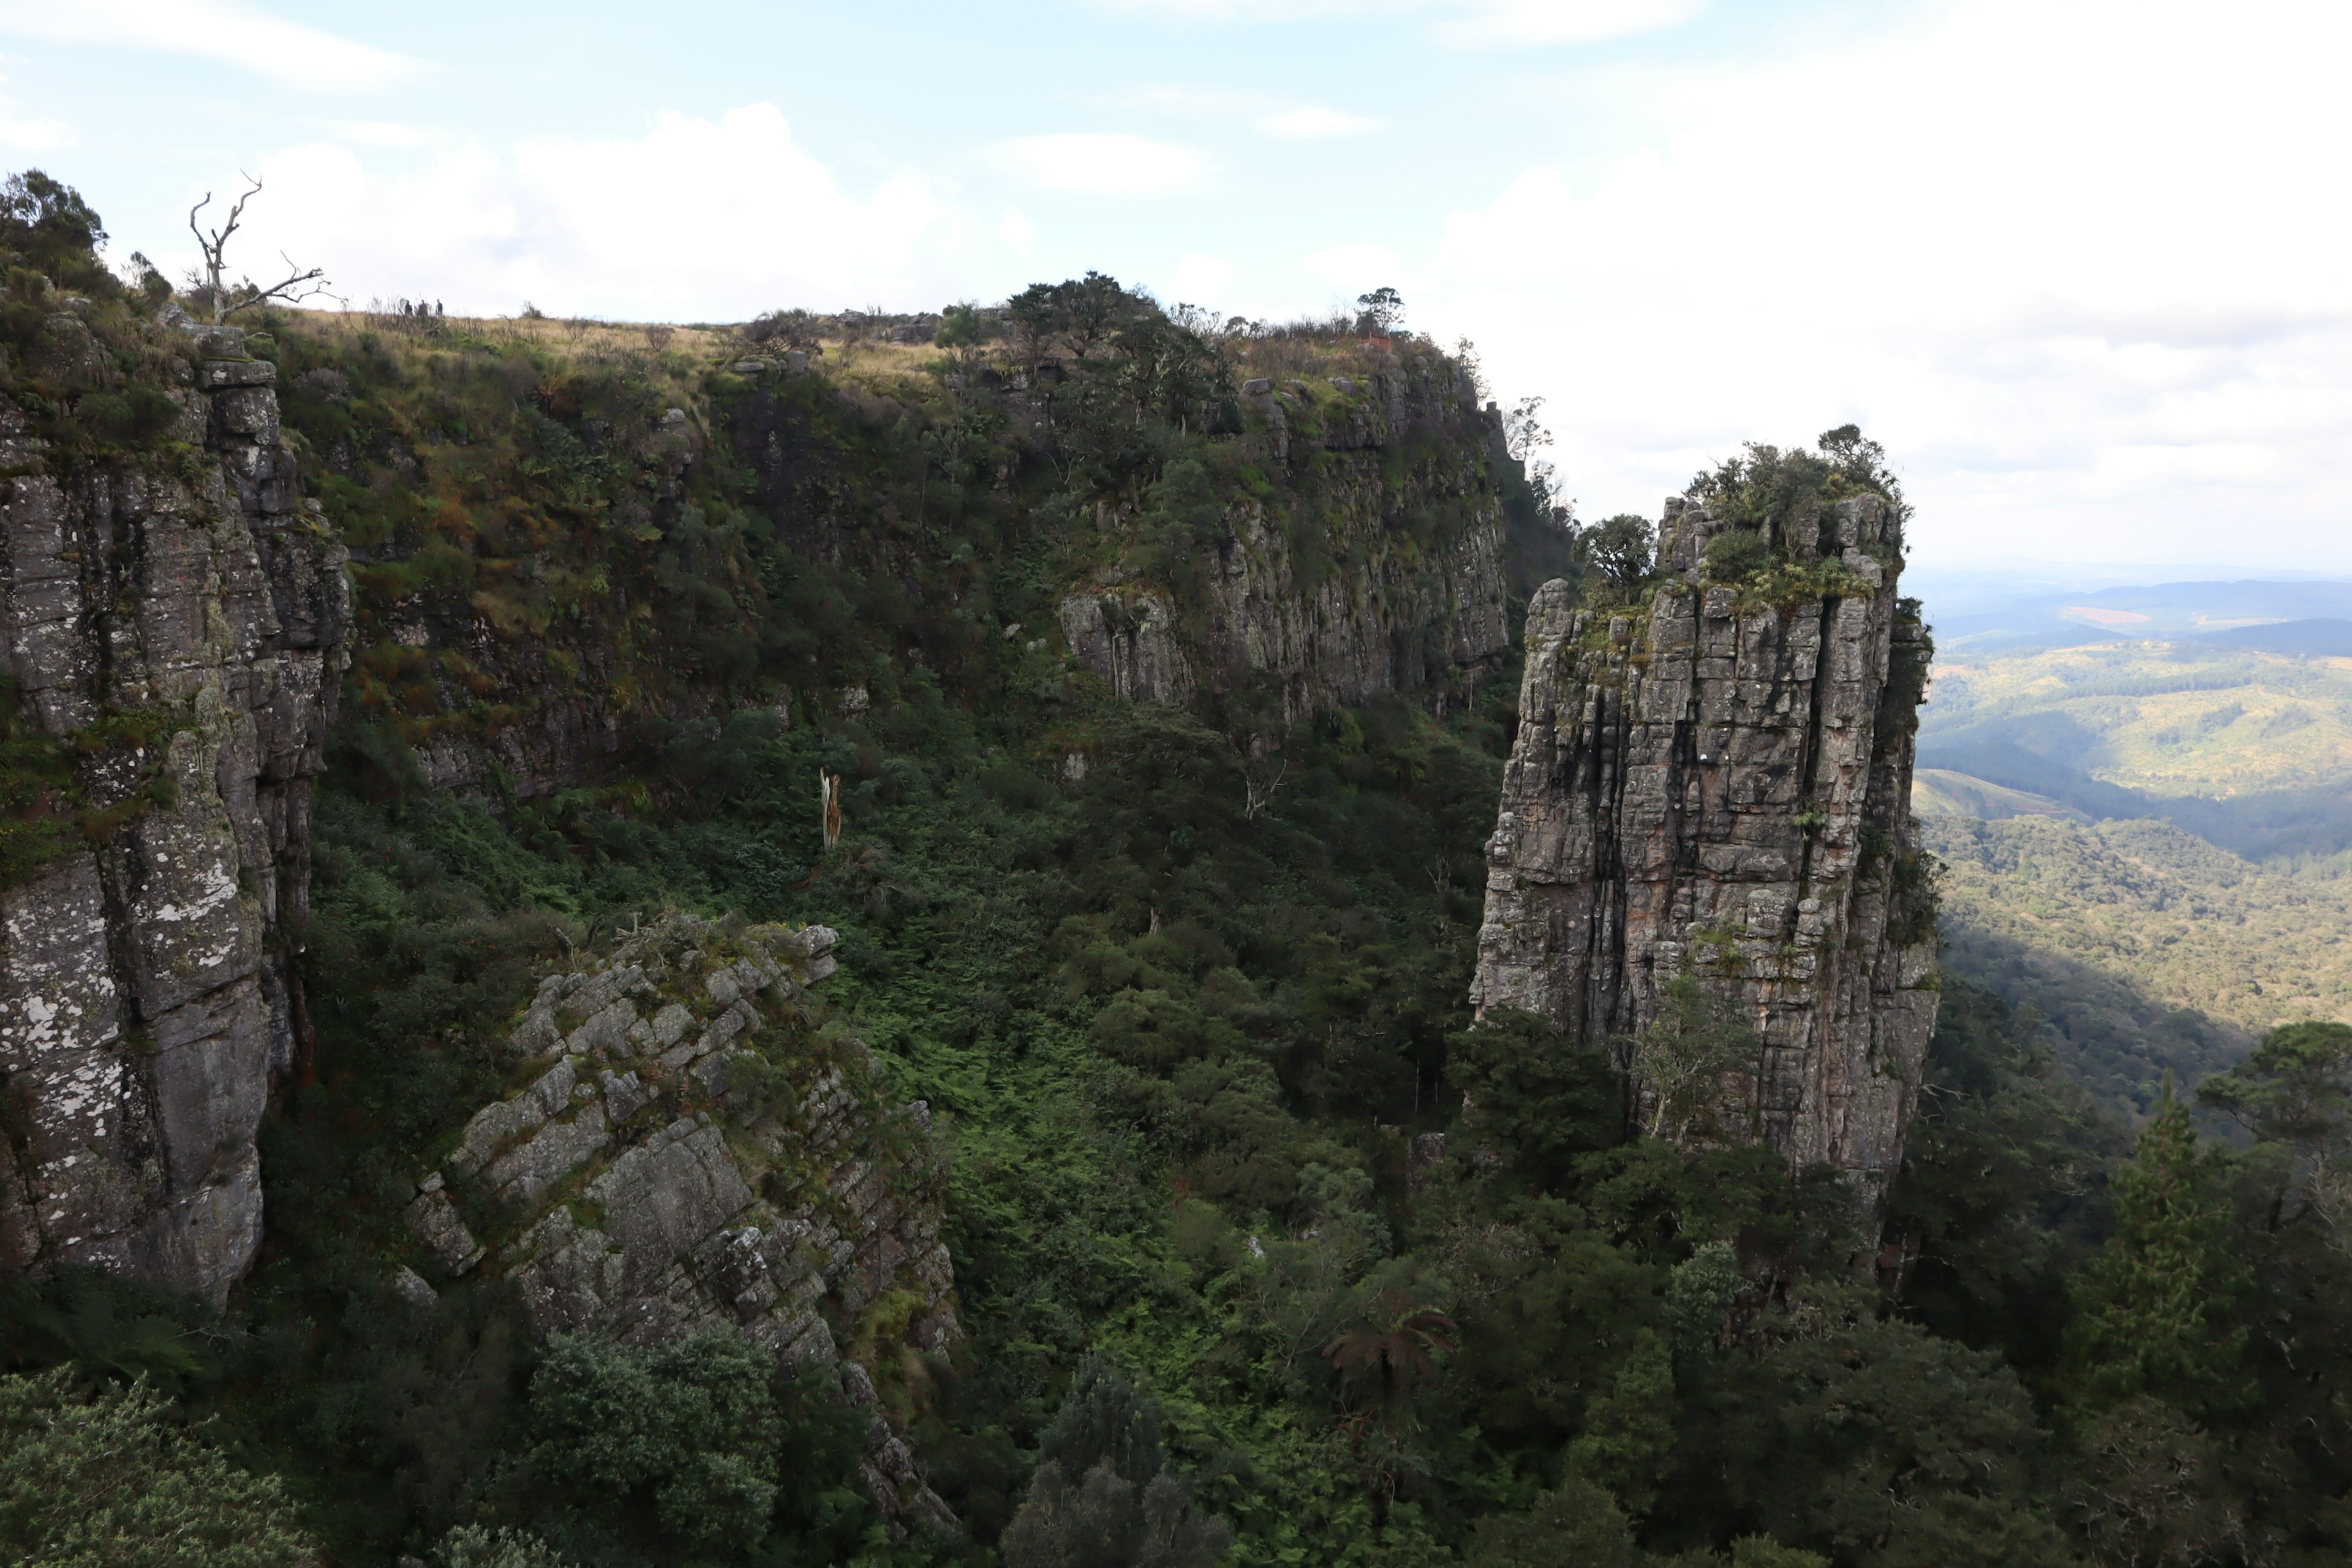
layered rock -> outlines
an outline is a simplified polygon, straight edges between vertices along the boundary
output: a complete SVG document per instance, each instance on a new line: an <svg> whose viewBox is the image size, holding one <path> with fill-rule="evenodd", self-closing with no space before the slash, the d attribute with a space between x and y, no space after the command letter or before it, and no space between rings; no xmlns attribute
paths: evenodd
<svg viewBox="0 0 2352 1568"><path fill-rule="evenodd" d="M1202 563L1187 616L1173 588L1113 569L1091 575L1059 603L1059 624L1073 655L1123 697L1182 704L1203 684L1221 690L1244 670L1271 672L1289 719L1391 690L1433 689L1440 701L1466 689L1507 647L1502 510L1486 467L1493 426L1466 379L1447 361L1417 356L1362 375L1244 385L1245 446L1259 462L1287 476L1293 494L1278 503L1246 499L1227 508L1214 561Z"/></svg>
<svg viewBox="0 0 2352 1568"><path fill-rule="evenodd" d="M539 1332L566 1331L647 1344L733 1325L793 1365L834 1367L853 1401L877 1405L870 1373L841 1353L863 1317L894 1309L917 1346L940 1350L960 1335L950 1301L952 1267L939 1234L943 1172L922 1102L896 1108L876 1085L870 1056L855 1037L814 1029L803 1007L806 988L834 971L833 932L671 917L625 942L601 964L546 980L509 1039L518 1058L547 1064L523 1089L472 1116L410 1205L407 1219L434 1273L457 1278L486 1267L511 1283ZM876 1413L869 1420L866 1485L898 1521L953 1530L954 1518L921 1481L903 1444Z"/></svg>
<svg viewBox="0 0 2352 1568"><path fill-rule="evenodd" d="M1937 1008L1933 901L1908 802L1922 636L1914 607L1896 598L1900 518L1883 500L1865 495L1807 515L1783 531L1790 568L1744 584L1708 584L1703 559L1719 521L1695 501L1669 501L1659 543L1663 581L1646 605L1617 610L1580 610L1565 583L1548 584L1529 605L1520 721L1493 837L1473 1003L1542 1013L1632 1065L1632 1043L1656 1016L1663 986L1686 967L1761 1037L1755 1069L1727 1074L1718 1090L1738 1117L1797 1162L1837 1165L1875 1199L1899 1163Z"/></svg>
<svg viewBox="0 0 2352 1568"><path fill-rule="evenodd" d="M0 401L1 533L0 602L7 663L30 727L78 749L90 843L0 899L0 1074L16 1110L0 1160L0 1264L26 1268L86 1264L216 1297L248 1266L261 1237L261 1198L255 1136L271 1076L291 1063L302 1023L292 964L307 908L310 797L333 711L350 607L342 547L298 494L292 456L280 441L272 363L247 356L243 333L216 328L201 335L180 403L187 460L72 464L32 435L12 402Z"/></svg>

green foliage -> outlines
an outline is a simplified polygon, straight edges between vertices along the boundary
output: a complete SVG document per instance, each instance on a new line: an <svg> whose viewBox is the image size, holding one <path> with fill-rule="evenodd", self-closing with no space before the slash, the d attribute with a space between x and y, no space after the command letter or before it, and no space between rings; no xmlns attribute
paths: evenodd
<svg viewBox="0 0 2352 1568"><path fill-rule="evenodd" d="M1613 1499L1600 1486L1572 1478L1538 1497L1525 1512L1494 1512L1480 1519L1464 1561L1473 1568L1553 1568L1570 1563L1580 1568L1632 1568L1636 1559L1631 1528Z"/></svg>
<svg viewBox="0 0 2352 1568"><path fill-rule="evenodd" d="M2197 1096L2200 1105L2222 1111L2262 1142L2286 1145L2315 1162L2337 1153L2352 1123L2352 1025L2308 1022L2283 1026L2268 1034L2247 1059L2199 1085Z"/></svg>
<svg viewBox="0 0 2352 1568"><path fill-rule="evenodd" d="M1707 578L1714 582L1732 584L1741 583L1768 568L1777 559L1771 543L1762 533L1747 528L1734 528L1709 539L1705 555Z"/></svg>
<svg viewBox="0 0 2352 1568"><path fill-rule="evenodd" d="M558 1333L551 1339L530 1387L528 1436L502 1489L513 1508L558 1542L575 1541L593 1557L608 1555L619 1542L655 1555L678 1544L700 1556L740 1562L811 1535L808 1545L838 1547L861 1540L867 1512L852 1479L862 1445L862 1418L811 1402L811 1389L782 1384L772 1353L736 1334L709 1334L643 1351Z"/></svg>
<svg viewBox="0 0 2352 1568"><path fill-rule="evenodd" d="M1477 1131L1517 1173L1540 1190L1559 1191L1584 1155L1621 1142L1626 1119L1623 1081L1605 1051L1577 1044L1552 1020L1513 1009L1493 1009L1470 1030L1448 1037L1448 1077L1469 1097Z"/></svg>
<svg viewBox="0 0 2352 1568"><path fill-rule="evenodd" d="M2233 1321L2250 1281L2230 1246L2228 1201L2218 1156L2203 1147L2189 1121L2189 1109L2168 1082L2154 1115L2141 1132L2134 1155L2115 1176L2116 1233L2081 1280L2079 1309L2066 1338L2071 1380L2079 1400L2094 1407L2146 1393L2175 1403L2194 1413L2228 1408L2246 1396L2242 1369L2248 1331Z"/></svg>
<svg viewBox="0 0 2352 1568"><path fill-rule="evenodd" d="M2096 1249L2106 1222L2105 1166L2124 1152L2125 1129L2097 1108L2080 1085L2061 1072L2032 1016L2014 1014L1996 994L1956 976L1946 977L1919 1110L1890 1199L1887 1232L1913 1255L1900 1290L1906 1310L1935 1331L1980 1349L1993 1349L2031 1375L2048 1376L2074 1308L2068 1284Z"/></svg>
<svg viewBox="0 0 2352 1568"><path fill-rule="evenodd" d="M435 1552L435 1568L572 1568L568 1561L535 1535L509 1528L467 1525L457 1527L444 1538Z"/></svg>
<svg viewBox="0 0 2352 1568"><path fill-rule="evenodd" d="M2034 1507L2033 1464L2042 1439L2026 1391L1997 1357L1938 1340L1919 1328L1829 1300L1812 1307L1818 1317L1791 1324L1795 1335L1749 1362L1730 1362L1705 1397L1717 1419L1698 1438L1757 1522L1773 1538L1826 1551L1835 1562L1921 1564L2061 1564L2071 1557L2054 1525Z"/></svg>
<svg viewBox="0 0 2352 1568"><path fill-rule="evenodd" d="M1205 1520L1190 1507L1181 1484L1164 1473L1140 1488L1105 1465L1097 1465L1073 1485L1056 1461L1047 1460L1038 1468L1028 1500L1005 1531L1002 1549L1007 1568L1213 1568L1230 1549L1231 1532L1222 1520Z"/></svg>
<svg viewBox="0 0 2352 1568"><path fill-rule="evenodd" d="M144 1383L89 1392L63 1367L33 1376L0 1374L0 1552L30 1568L289 1568L312 1559L277 1479L254 1476L176 1421L165 1402Z"/></svg>
<svg viewBox="0 0 2352 1568"><path fill-rule="evenodd" d="M1233 1532L1224 1520L1205 1518L1192 1506L1189 1489L1164 1469L1157 1407L1097 1357L1086 1361L1058 1415L1040 1437L1040 1462L1024 1503L1004 1531L1001 1547L1008 1568L1124 1568L1143 1563L1158 1568L1212 1568L1230 1549Z"/></svg>
<svg viewBox="0 0 2352 1568"><path fill-rule="evenodd" d="M1645 1107L1648 1134L1684 1146L1695 1141L1713 1142L1736 1142L1754 1134L1753 1085L1760 1079L1761 1036L1737 1016L1695 969L1685 968L1661 986L1654 1016L1633 1043L1630 1071ZM1733 1080L1743 1074L1751 1085L1744 1094L1735 1089Z"/></svg>
<svg viewBox="0 0 2352 1568"><path fill-rule="evenodd" d="M1673 1361L1666 1339L1652 1329L1638 1331L1609 1389L1588 1405L1583 1432L1570 1445L1565 1458L1568 1473L1602 1487L1635 1517L1648 1513L1661 1484L1671 1476L1675 1442Z"/></svg>
<svg viewBox="0 0 2352 1568"><path fill-rule="evenodd" d="M1629 600L1646 584L1653 571L1655 547L1654 529L1648 520L1635 514L1616 514L1588 528L1576 537L1580 564L1603 583L1620 601Z"/></svg>

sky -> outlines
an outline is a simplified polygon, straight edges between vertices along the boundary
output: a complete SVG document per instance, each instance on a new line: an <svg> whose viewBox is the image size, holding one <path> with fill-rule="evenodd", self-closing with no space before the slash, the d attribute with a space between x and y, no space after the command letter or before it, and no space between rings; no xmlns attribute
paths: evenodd
<svg viewBox="0 0 2352 1568"><path fill-rule="evenodd" d="M1941 571L2060 563L2352 574L2352 202L2347 201L2352 5L2074 0L1065 0L913 3L268 5L240 0L0 0L0 161L73 184L106 218L117 256L139 250L176 275L195 258L185 209L261 177L233 263L323 265L344 300L436 298L452 312L728 321L779 307L932 309L1095 269L1220 314L1282 320L1395 287L1413 329L1474 345L1496 398L1541 397L1553 461L1583 518L1643 512L1749 439L1790 446L1850 420L1885 445L1916 506L1913 559Z"/></svg>

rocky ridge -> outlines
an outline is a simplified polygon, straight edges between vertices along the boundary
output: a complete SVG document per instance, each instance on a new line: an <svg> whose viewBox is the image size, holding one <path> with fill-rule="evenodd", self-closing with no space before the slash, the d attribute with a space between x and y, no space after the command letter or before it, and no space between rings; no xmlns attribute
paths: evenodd
<svg viewBox="0 0 2352 1568"><path fill-rule="evenodd" d="M509 1281L538 1332L570 1331L646 1344L733 1326L793 1365L833 1367L850 1399L871 1409L865 1475L869 1490L898 1523L953 1531L955 1519L918 1474L906 1447L881 1417L871 1371L843 1355L862 1320L882 1311L909 1350L942 1350L961 1335L951 1303L952 1267L939 1234L943 1172L923 1103L893 1107L875 1083L871 1058L856 1037L814 1028L803 1004L806 989L834 972L833 932L671 916L627 938L602 963L546 979L508 1040L518 1059L546 1064L520 1091L474 1114L417 1190L406 1215L429 1271L444 1280L487 1269ZM422 1301L434 1284L411 1268L403 1285Z"/></svg>
<svg viewBox="0 0 2352 1568"><path fill-rule="evenodd" d="M1488 850L1487 900L1471 999L1480 1010L1508 1006L1544 1015L1631 1065L1631 1041L1656 1017L1662 987L1687 967L1762 1038L1758 1068L1727 1075L1720 1094L1792 1161L1840 1167L1874 1201L1899 1164L1937 1009L1934 902L1908 799L1924 635L1913 605L1895 595L1902 546L1899 513L1877 496L1862 496L1791 519L1779 542L1802 577L1776 595L1706 578L1706 544L1727 525L1694 500L1670 500L1660 532L1661 582L1645 605L1580 609L1567 583L1546 584L1528 608L1521 718Z"/></svg>
<svg viewBox="0 0 2352 1568"><path fill-rule="evenodd" d="M0 1154L0 1267L95 1266L217 1298L247 1268L260 1241L262 1199L255 1137L272 1075L293 1064L303 1031L299 986L291 966L308 907L310 805L334 709L351 606L341 543L299 496L293 456L280 438L273 363L252 355L240 331L191 328L194 353L178 346L181 461L79 463L47 448L11 401L0 398L0 605L7 665L31 730L78 750L89 841L0 898L0 1072L16 1110ZM90 343L69 310L53 321L47 342ZM67 386L81 375L69 364L50 370Z"/></svg>

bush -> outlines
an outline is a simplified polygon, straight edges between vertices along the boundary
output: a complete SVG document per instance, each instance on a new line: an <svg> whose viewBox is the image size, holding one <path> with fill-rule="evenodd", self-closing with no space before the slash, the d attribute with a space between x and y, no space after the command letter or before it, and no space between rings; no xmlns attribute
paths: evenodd
<svg viewBox="0 0 2352 1568"><path fill-rule="evenodd" d="M35 1376L0 1375L0 1558L41 1568L278 1568L310 1562L310 1550L277 1479L247 1473L173 1419L169 1405L143 1383L89 1393L63 1367Z"/></svg>
<svg viewBox="0 0 2352 1568"><path fill-rule="evenodd" d="M1708 579L1720 583L1738 583L1755 575L1772 564L1776 553L1762 533L1738 527L1718 534L1708 542L1705 554Z"/></svg>

